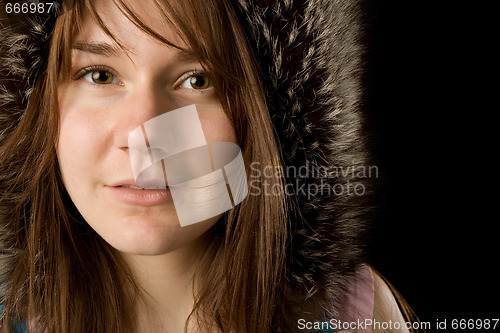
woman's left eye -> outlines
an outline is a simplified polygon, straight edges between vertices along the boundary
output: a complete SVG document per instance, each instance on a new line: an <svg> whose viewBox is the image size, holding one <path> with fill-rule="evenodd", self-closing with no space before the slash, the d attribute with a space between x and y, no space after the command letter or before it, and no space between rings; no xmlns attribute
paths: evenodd
<svg viewBox="0 0 500 333"><path fill-rule="evenodd" d="M191 74L181 83L180 88L199 90L209 89L212 85L208 76L202 73L194 73L192 74Z"/></svg>

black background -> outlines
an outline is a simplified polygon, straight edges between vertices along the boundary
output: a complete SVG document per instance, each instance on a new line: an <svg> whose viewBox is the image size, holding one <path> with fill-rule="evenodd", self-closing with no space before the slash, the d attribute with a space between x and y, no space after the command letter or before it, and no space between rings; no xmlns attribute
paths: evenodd
<svg viewBox="0 0 500 333"><path fill-rule="evenodd" d="M367 1L369 27L368 31L369 51L367 59L367 101L365 105L368 122L366 127L375 162L379 166L378 191L377 197L381 208L376 220L377 231L374 235L371 262L404 296L421 320L431 322L434 332L436 320L448 319L448 332L451 319L475 319L500 318L500 297L498 261L498 207L497 166L498 144L495 113L500 111L494 100L498 94L498 83L493 74L494 64L491 60L498 37L498 28L488 14L495 12L476 3L446 2L385 1Z"/></svg>

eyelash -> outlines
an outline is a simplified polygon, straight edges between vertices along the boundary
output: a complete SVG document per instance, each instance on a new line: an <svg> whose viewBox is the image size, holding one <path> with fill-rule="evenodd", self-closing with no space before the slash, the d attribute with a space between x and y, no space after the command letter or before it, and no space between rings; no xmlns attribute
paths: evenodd
<svg viewBox="0 0 500 333"><path fill-rule="evenodd" d="M113 70L111 68L104 66L90 66L80 70L75 74L74 79L76 81L83 79L88 73L103 71L108 72L114 76L115 78L117 77ZM100 87L101 86L106 86L94 83L89 81L90 84Z"/></svg>
<svg viewBox="0 0 500 333"><path fill-rule="evenodd" d="M180 78L175 81L175 90L182 89L182 84L188 79L196 75L202 75L207 77L209 81L209 87L202 89L185 89L192 93L205 93L208 89L212 87L209 75L202 71L197 70L193 70L185 73ZM117 79L117 76L112 69L106 66L89 66L78 71L74 76L74 80L77 81L83 79L88 73L103 71L107 72L111 74ZM99 84L86 80L91 84L96 87L101 88L110 84Z"/></svg>
<svg viewBox="0 0 500 333"><path fill-rule="evenodd" d="M209 82L209 87L202 89L187 89L187 91L194 93L205 93L208 89L212 87L211 80L209 75L202 71L197 70L193 70L188 72L187 72L180 77L180 78L176 80L175 89L182 89L182 87L181 87L188 79L197 75L203 76L207 77L207 78Z"/></svg>

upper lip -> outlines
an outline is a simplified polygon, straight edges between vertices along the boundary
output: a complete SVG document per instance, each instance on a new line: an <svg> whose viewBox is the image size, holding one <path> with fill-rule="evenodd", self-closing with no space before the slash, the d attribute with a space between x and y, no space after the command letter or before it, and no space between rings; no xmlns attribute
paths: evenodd
<svg viewBox="0 0 500 333"><path fill-rule="evenodd" d="M128 180L117 181L119 182L114 182L110 185L107 186L112 187L116 187L131 186L143 188L158 187L163 187L168 186L162 178L161 182L160 180L154 180L146 182L141 184L141 186L137 185L136 181L132 179L126 179Z"/></svg>
<svg viewBox="0 0 500 333"><path fill-rule="evenodd" d="M128 185L131 186L139 186L135 183L137 182L133 179L124 179L126 180L122 180L114 182L107 186L112 187L119 187Z"/></svg>

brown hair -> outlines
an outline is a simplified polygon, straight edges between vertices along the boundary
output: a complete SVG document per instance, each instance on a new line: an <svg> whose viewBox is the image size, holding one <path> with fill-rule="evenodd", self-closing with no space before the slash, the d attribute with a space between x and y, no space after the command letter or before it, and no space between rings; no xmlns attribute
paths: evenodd
<svg viewBox="0 0 500 333"><path fill-rule="evenodd" d="M102 239L82 218L72 203L62 184L55 149L58 137L58 108L57 87L68 75L72 38L81 25L83 15L89 13L105 32L110 33L96 11L91 1L80 1L57 20L51 39L45 74L37 78L28 106L18 126L0 147L0 183L0 205L2 212L0 243L17 251L11 271L2 273L9 277L9 292L2 302L5 307L4 324L28 321L31 332L133 332L135 325L135 306L141 298L141 291L120 254ZM263 196L250 196L217 223L209 234L212 238L205 252L197 277L203 276L202 288L195 297L195 306L190 317L204 328L215 327L225 332L269 332L285 323L284 309L275 304L283 304L285 245L287 233L285 196ZM155 0L156 5L165 18L177 28L189 49L200 61L210 74L220 103L233 122L246 163L257 161L264 165L279 166L281 161L255 62L229 2L212 0L198 1L194 0L170 2ZM113 0L132 22L147 33L165 43L170 43L140 20L127 0ZM267 182L282 183L280 178L265 178Z"/></svg>

